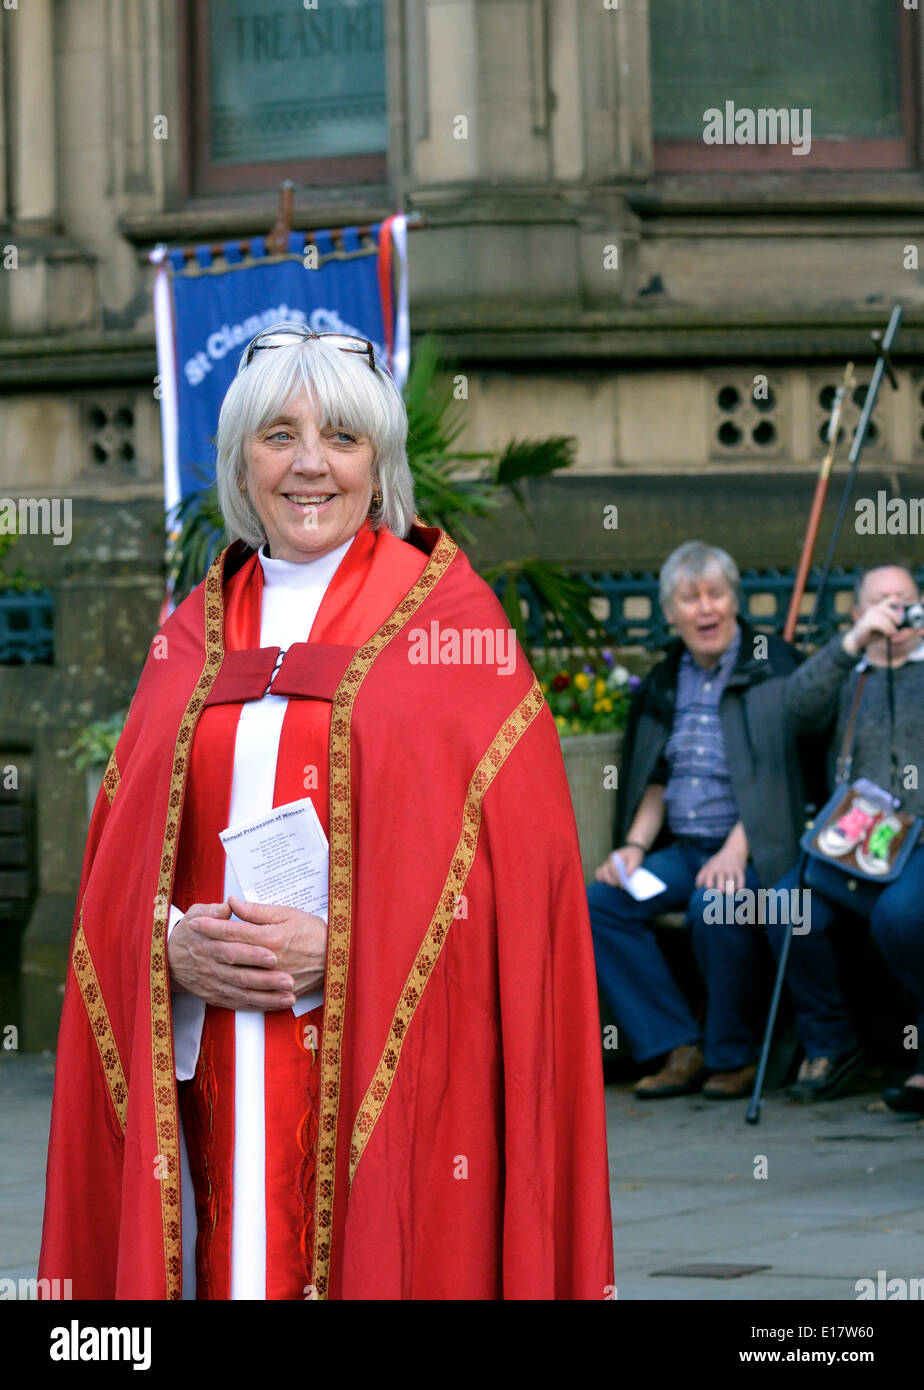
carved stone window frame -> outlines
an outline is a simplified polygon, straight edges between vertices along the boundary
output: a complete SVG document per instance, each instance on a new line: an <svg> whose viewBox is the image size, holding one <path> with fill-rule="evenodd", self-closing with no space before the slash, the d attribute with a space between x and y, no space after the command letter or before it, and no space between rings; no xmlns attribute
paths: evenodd
<svg viewBox="0 0 924 1390"><path fill-rule="evenodd" d="M299 159L217 166L211 162L209 136L210 125L209 86L209 7L206 0L177 0L179 100L182 114L183 142L180 174L182 196L187 199L218 194L257 192L278 187L283 180L291 179L301 186L336 187L347 185L384 184L387 178L388 153Z"/></svg>
<svg viewBox="0 0 924 1390"><path fill-rule="evenodd" d="M920 66L922 54L918 31L918 14L905 8L901 0L893 0L898 13L898 75L900 83L903 136L895 139L865 138L838 140L813 139L809 170L794 170L791 150L781 145L706 145L698 140L653 140L654 173L658 174L699 173L741 173L784 172L801 176L815 171L838 170L862 172L907 170L919 167L921 158L920 118Z"/></svg>

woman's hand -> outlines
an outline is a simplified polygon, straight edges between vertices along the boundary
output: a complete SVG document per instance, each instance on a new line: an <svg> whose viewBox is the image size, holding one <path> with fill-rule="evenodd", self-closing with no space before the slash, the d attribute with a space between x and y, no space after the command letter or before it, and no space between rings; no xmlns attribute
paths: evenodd
<svg viewBox="0 0 924 1390"><path fill-rule="evenodd" d="M316 989L323 979L326 967L327 925L323 919L290 906L255 904L231 895L221 914L198 913L190 934L199 938L198 962L216 963L216 970L210 970L204 982L211 987L220 982L227 998L228 989L247 992L248 1002L222 1003L223 1007L272 1009L291 1008L297 998ZM227 920L231 912L241 921ZM178 923L170 943L183 925ZM201 988L192 991L205 998Z"/></svg>
<svg viewBox="0 0 924 1390"><path fill-rule="evenodd" d="M622 864L625 873L628 878L641 865L644 858L643 850L634 845L627 845L612 853L617 854ZM596 871L595 878L614 887L621 887L622 883L611 854Z"/></svg>
<svg viewBox="0 0 924 1390"><path fill-rule="evenodd" d="M258 930L248 923L229 921L233 903L248 910L284 914L296 913L292 908L263 908L229 899L229 903L194 904L172 930L167 950L172 986L177 991L192 993L210 1004L231 1009L274 1011L291 1008L295 1002L295 981L291 973L282 966L271 943L254 933Z"/></svg>

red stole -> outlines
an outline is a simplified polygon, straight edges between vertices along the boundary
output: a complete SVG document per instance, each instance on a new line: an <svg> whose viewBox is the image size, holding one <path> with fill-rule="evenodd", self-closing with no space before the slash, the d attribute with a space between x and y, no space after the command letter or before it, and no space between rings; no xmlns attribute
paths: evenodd
<svg viewBox="0 0 924 1390"><path fill-rule="evenodd" d="M289 1010L265 1014L266 1174L266 1299L304 1299L310 1290L315 1140L317 1133L317 1057L324 1006L296 1019ZM182 1112L195 1191L198 1233L196 1259L198 1299L230 1298L232 1186L234 1130L234 1012L208 1006L196 1074L191 1082L180 1084ZM242 704L229 699L203 710L193 740L174 884L174 902L185 910L195 902L222 902L225 858L218 833L228 825L235 738ZM427 556L383 530L373 533L367 521L360 529L329 584L307 638L309 643L358 648L383 624L426 566ZM273 800L275 806L310 795L325 832L329 835L329 762L330 693L327 698L290 698L280 735ZM256 553L225 584L225 653L259 649L263 571ZM331 677L322 675L310 689L330 687Z"/></svg>

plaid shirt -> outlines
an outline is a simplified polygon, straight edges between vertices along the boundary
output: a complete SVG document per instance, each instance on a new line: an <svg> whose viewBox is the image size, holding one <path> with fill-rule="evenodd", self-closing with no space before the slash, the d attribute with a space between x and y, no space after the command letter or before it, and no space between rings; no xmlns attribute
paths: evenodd
<svg viewBox="0 0 924 1390"><path fill-rule="evenodd" d="M739 818L729 772L719 713L719 704L729 676L737 660L741 645L741 629L736 625L735 636L713 669L705 670L695 662L689 650L684 652L679 663L676 705L672 731L665 748L665 757L670 771L664 795L668 826L673 836L724 840Z"/></svg>

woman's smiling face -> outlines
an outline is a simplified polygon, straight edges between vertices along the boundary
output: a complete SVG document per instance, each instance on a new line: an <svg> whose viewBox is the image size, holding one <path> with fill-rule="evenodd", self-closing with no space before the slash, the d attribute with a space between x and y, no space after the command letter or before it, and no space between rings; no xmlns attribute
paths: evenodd
<svg viewBox="0 0 924 1390"><path fill-rule="evenodd" d="M244 450L248 496L266 531L270 557L298 562L314 559L342 545L358 531L369 511L373 487L372 467L374 452L373 444L344 427L320 427L307 392L288 402L281 412L247 440Z"/></svg>

